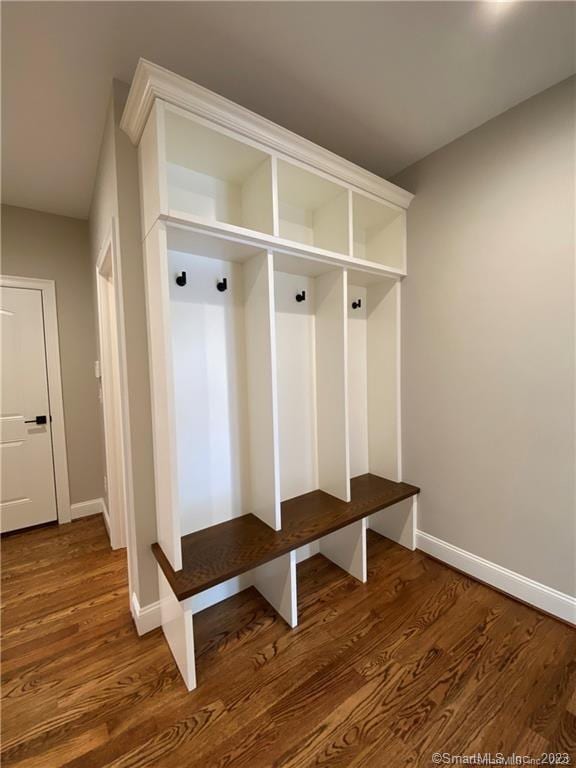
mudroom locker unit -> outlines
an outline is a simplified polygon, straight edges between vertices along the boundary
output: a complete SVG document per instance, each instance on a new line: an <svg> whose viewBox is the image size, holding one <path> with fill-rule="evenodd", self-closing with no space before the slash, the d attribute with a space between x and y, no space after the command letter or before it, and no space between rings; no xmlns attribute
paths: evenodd
<svg viewBox="0 0 576 768"><path fill-rule="evenodd" d="M143 60L139 61L121 124L139 150L142 233L145 264L153 418L158 542L152 547L158 564L163 630L188 689L195 688L193 614L249 586L255 586L292 628L297 624L296 563L318 552L363 582L367 577L366 528L414 549L418 487L402 482L400 383L400 283L406 274L406 212L413 195L184 78Z"/></svg>

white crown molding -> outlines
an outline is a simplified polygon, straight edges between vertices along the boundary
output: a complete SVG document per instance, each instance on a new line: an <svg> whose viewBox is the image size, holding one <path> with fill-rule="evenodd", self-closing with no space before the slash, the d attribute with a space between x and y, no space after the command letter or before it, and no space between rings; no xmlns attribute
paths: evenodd
<svg viewBox="0 0 576 768"><path fill-rule="evenodd" d="M120 125L135 145L139 142L154 101L158 98L184 109L190 113L224 127L255 141L266 147L331 175L339 180L406 209L414 196L401 188L278 125L223 97L183 77L141 58L138 63Z"/></svg>
<svg viewBox="0 0 576 768"><path fill-rule="evenodd" d="M416 532L416 545L418 549L491 586L539 609L576 626L576 597L561 592L501 566L421 531Z"/></svg>

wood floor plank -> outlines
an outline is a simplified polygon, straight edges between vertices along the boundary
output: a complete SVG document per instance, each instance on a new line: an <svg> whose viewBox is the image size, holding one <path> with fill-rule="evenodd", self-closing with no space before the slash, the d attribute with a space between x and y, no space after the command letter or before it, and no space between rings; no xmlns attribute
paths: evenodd
<svg viewBox="0 0 576 768"><path fill-rule="evenodd" d="M441 664L441 653L430 653L427 658L420 659L408 666L401 666L393 661L382 667L379 674L369 679L357 694L347 699L321 723L298 745L284 755L277 764L287 768L296 768L303 764L327 764L344 768L380 738L381 731L387 728L391 711L397 706L399 696L405 698L414 695L421 686L427 686L426 680L437 675L435 667Z"/></svg>
<svg viewBox="0 0 576 768"><path fill-rule="evenodd" d="M510 682L522 679L525 665L533 650L531 640L538 636L538 630L544 618L534 613L529 621L520 621L516 604L511 604L509 612L501 617L495 624L488 644L481 650L476 664L469 668L448 703L434 714L419 737L418 751L421 755L430 754L436 749L440 748L453 754L467 753L479 741L484 742L482 735L493 722L501 721L509 707L508 697L513 695ZM498 737L493 742L492 751L496 752L500 741Z"/></svg>
<svg viewBox="0 0 576 768"><path fill-rule="evenodd" d="M555 726L548 741L548 751L555 753L566 753L572 756L576 755L576 715L566 710Z"/></svg>
<svg viewBox="0 0 576 768"><path fill-rule="evenodd" d="M19 768L45 768L49 766L53 768L60 768L76 758L85 763L85 755L107 742L108 736L106 725L102 723L94 728L84 730L71 739L61 741L47 750L19 761Z"/></svg>
<svg viewBox="0 0 576 768"><path fill-rule="evenodd" d="M3 538L2 711L2 765L24 768L143 768L305 768L310 765L349 768L401 768L430 766L432 751L505 750L537 756L543 751L568 752L576 762L576 631L486 587L417 552L410 552L370 531L368 535L368 583L360 583L320 555L298 565L299 626L292 631L254 588L194 616L199 689L187 693L160 630L138 638L129 611L125 553L110 550L101 518L95 516L65 526L40 529Z"/></svg>

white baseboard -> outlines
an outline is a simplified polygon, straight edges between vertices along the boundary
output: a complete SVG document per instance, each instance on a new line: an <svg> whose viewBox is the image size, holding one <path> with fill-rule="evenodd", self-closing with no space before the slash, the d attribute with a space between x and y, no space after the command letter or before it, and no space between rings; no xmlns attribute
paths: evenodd
<svg viewBox="0 0 576 768"><path fill-rule="evenodd" d="M98 498L82 502L71 504L71 518L73 520L101 513L103 513L105 508L104 500L102 498Z"/></svg>
<svg viewBox="0 0 576 768"><path fill-rule="evenodd" d="M161 615L160 602L158 601L141 608L136 594L132 592L131 605L131 612L137 629L138 635L142 635L155 629L161 626Z"/></svg>
<svg viewBox="0 0 576 768"><path fill-rule="evenodd" d="M565 621L576 625L576 598L521 575L421 531L416 532L416 545L418 549L494 587Z"/></svg>
<svg viewBox="0 0 576 768"><path fill-rule="evenodd" d="M110 526L110 519L109 514L106 503L104 499L102 499L102 514L107 533L109 541L111 537Z"/></svg>

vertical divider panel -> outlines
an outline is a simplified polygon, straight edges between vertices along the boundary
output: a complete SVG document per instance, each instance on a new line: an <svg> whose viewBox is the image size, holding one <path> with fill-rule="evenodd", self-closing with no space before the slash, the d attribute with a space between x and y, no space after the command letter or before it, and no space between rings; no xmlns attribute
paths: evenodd
<svg viewBox="0 0 576 768"><path fill-rule="evenodd" d="M369 528L374 531L411 550L416 549L417 508L418 500L417 495L371 515L369 519Z"/></svg>
<svg viewBox="0 0 576 768"><path fill-rule="evenodd" d="M364 518L320 539L320 553L363 583L367 581L367 564L366 537L367 519Z"/></svg>
<svg viewBox="0 0 576 768"><path fill-rule="evenodd" d="M268 157L245 182L241 191L241 201L243 225L255 230L266 233L273 233L274 222L273 199L272 157Z"/></svg>
<svg viewBox="0 0 576 768"><path fill-rule="evenodd" d="M371 248L373 253L382 254L381 262L400 269L406 271L406 215L403 211L393 222L379 232L373 239Z"/></svg>
<svg viewBox="0 0 576 768"><path fill-rule="evenodd" d="M295 627L298 623L297 616L297 590L296 567L296 551L294 550L252 570L253 583L255 587L291 627Z"/></svg>
<svg viewBox="0 0 576 768"><path fill-rule="evenodd" d="M170 323L170 305L167 236L165 224L157 222L144 241L145 277L152 410L153 444L155 472L156 506L158 542L174 570L180 570L182 566L181 533L177 468L176 421L175 410L171 332Z"/></svg>
<svg viewBox="0 0 576 768"><path fill-rule="evenodd" d="M274 296L274 280L273 257L269 251L252 257L244 266L244 306L249 417L250 466L252 506L250 511L275 530L281 529L280 506L279 439L278 426L276 346Z"/></svg>
<svg viewBox="0 0 576 768"><path fill-rule="evenodd" d="M348 379L350 455L351 478L369 473L368 440L369 427L368 418L367 385L367 298L368 292L366 286L348 285Z"/></svg>
<svg viewBox="0 0 576 768"><path fill-rule="evenodd" d="M352 190L348 187L347 194L347 202L348 224L348 255L354 257L354 219L353 210L354 200Z"/></svg>
<svg viewBox="0 0 576 768"><path fill-rule="evenodd" d="M278 177L278 163L276 155L272 155L271 160L272 190L272 206L273 228L273 235L278 238L279 235L279 200Z"/></svg>
<svg viewBox="0 0 576 768"><path fill-rule="evenodd" d="M314 212L314 227L316 240L321 247L328 250L349 254L349 229L348 190L345 190L342 194L326 203Z"/></svg>
<svg viewBox="0 0 576 768"><path fill-rule="evenodd" d="M345 501L350 501L350 470L348 428L347 361L347 270L338 270L319 275L316 279L316 315L315 319L316 337L317 434L318 438L318 476L320 489Z"/></svg>
<svg viewBox="0 0 576 768"><path fill-rule="evenodd" d="M160 606L162 629L179 670L189 691L196 688L196 678L194 648L193 623L192 611L183 609L182 604L178 601L160 568L158 566L159 582Z"/></svg>
<svg viewBox="0 0 576 768"><path fill-rule="evenodd" d="M396 412L395 424L396 438L396 480L399 482L403 480L403 445L402 438L403 434L402 427L402 298L403 290L401 281L397 281L394 286L395 304L395 337L396 341L395 350L395 384L396 394L395 398ZM417 503L417 497L414 497L414 502L413 506L414 514L414 520L416 519ZM404 227L406 222L406 218L404 213ZM416 529L414 524L414 536ZM416 548L414 543L412 549Z"/></svg>
<svg viewBox="0 0 576 768"><path fill-rule="evenodd" d="M367 305L368 315L367 352L369 468L370 473L396 481L401 481L400 385L400 283L389 284L385 282L369 286Z"/></svg>

